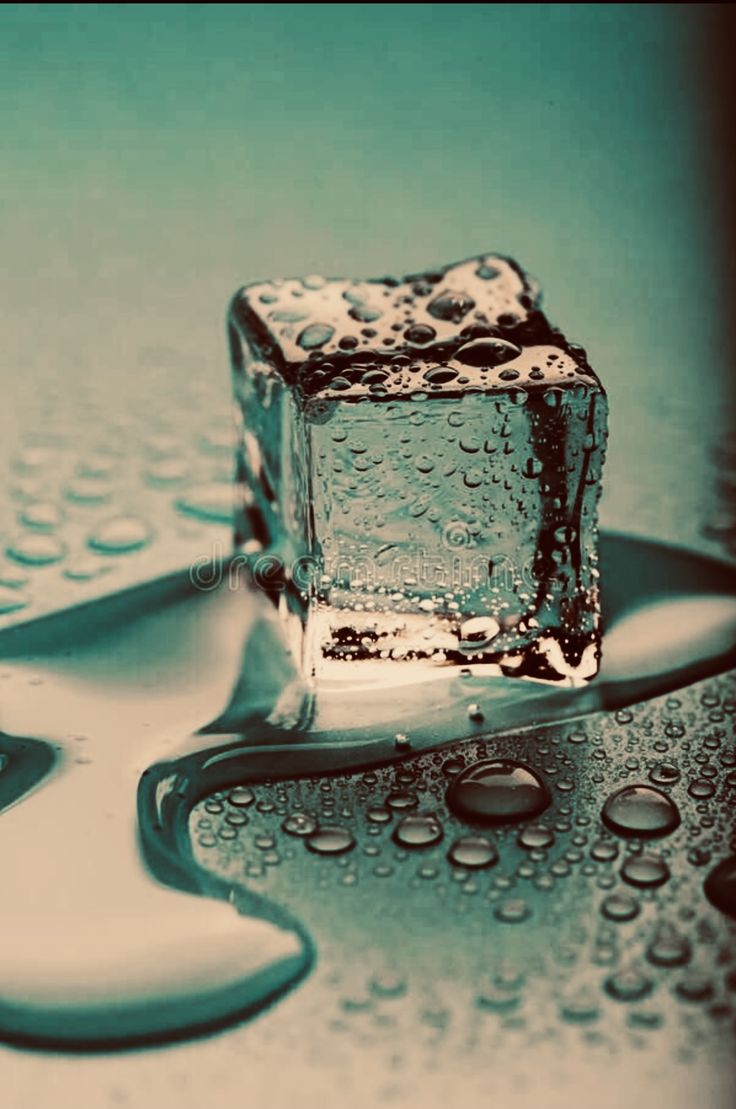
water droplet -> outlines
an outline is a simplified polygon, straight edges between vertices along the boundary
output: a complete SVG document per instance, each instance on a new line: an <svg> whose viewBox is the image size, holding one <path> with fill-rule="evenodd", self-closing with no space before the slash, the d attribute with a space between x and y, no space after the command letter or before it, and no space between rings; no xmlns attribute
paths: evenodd
<svg viewBox="0 0 736 1109"><path fill-rule="evenodd" d="M448 852L448 858L452 865L469 869L478 869L491 867L498 862L498 852L492 841L482 836L465 836L459 838L453 843Z"/></svg>
<svg viewBox="0 0 736 1109"><path fill-rule="evenodd" d="M559 1008L560 1017L564 1020L574 1024L583 1024L592 1023L600 1017L600 1009L597 996L590 987L581 987L572 990L564 996Z"/></svg>
<svg viewBox="0 0 736 1109"><path fill-rule="evenodd" d="M528 819L539 815L550 804L550 795L546 786L534 771L525 765L508 760L486 760L478 763L466 769L454 779L447 792L447 804L455 814L471 822L492 823L505 823Z"/></svg>
<svg viewBox="0 0 736 1109"><path fill-rule="evenodd" d="M732 856L719 863L708 875L704 884L705 893L711 903L724 914L736 920L736 856Z"/></svg>
<svg viewBox="0 0 736 1109"><path fill-rule="evenodd" d="M702 1003L712 999L714 992L713 984L708 978L701 974L693 971L676 983L674 992L679 999L692 1003Z"/></svg>
<svg viewBox="0 0 736 1109"><path fill-rule="evenodd" d="M619 789L606 800L602 812L603 821L611 831L622 836L658 837L668 835L680 824L680 813L672 800L658 789L643 785L630 785Z"/></svg>
<svg viewBox="0 0 736 1109"><path fill-rule="evenodd" d="M228 795L228 799L231 804L238 807L249 807L255 800L255 795L252 789L246 786L232 788Z"/></svg>
<svg viewBox="0 0 736 1109"><path fill-rule="evenodd" d="M403 810L416 808L418 804L418 798L413 794L402 791L397 791L389 794L386 799L386 803L389 808L396 810Z"/></svg>
<svg viewBox="0 0 736 1109"><path fill-rule="evenodd" d="M58 562L64 557L66 550L65 546L54 535L39 534L29 534L21 537L6 550L7 555L14 560L24 565L33 566L41 566L48 565Z"/></svg>
<svg viewBox="0 0 736 1109"><path fill-rule="evenodd" d="M66 488L64 494L65 498L72 502L80 504L101 504L110 497L111 491L109 480L105 477L79 476L72 480Z"/></svg>
<svg viewBox="0 0 736 1109"><path fill-rule="evenodd" d="M405 995L407 991L407 985L405 979L395 972L385 971L379 974L374 975L369 984L370 991L373 996L382 1000L392 1000L397 999Z"/></svg>
<svg viewBox="0 0 736 1109"><path fill-rule="evenodd" d="M234 503L233 485L222 483L209 483L190 487L175 502L176 509L182 514L193 517L198 520L207 523L213 523L232 524Z"/></svg>
<svg viewBox="0 0 736 1109"><path fill-rule="evenodd" d="M297 812L289 815L282 823L282 829L289 834L295 836L305 836L310 835L317 830L317 822L314 817L309 814L301 812Z"/></svg>
<svg viewBox="0 0 736 1109"><path fill-rule="evenodd" d="M410 343L418 345L425 345L437 337L435 329L428 325L418 324L407 328L404 334L405 339Z"/></svg>
<svg viewBox="0 0 736 1109"><path fill-rule="evenodd" d="M482 368L492 368L521 356L521 349L512 343L499 339L484 338L476 340L465 345L458 350L454 357L458 361L465 365Z"/></svg>
<svg viewBox="0 0 736 1109"><path fill-rule="evenodd" d="M50 502L33 502L25 507L20 515L20 522L26 526L41 531L52 531L63 521L63 512L58 506Z"/></svg>
<svg viewBox="0 0 736 1109"><path fill-rule="evenodd" d="M337 855L345 853L355 848L355 840L350 831L346 828L338 826L322 826L306 838L306 844L310 851L322 855Z"/></svg>
<svg viewBox="0 0 736 1109"><path fill-rule="evenodd" d="M531 909L527 902L521 899L508 899L496 907L494 911L494 915L496 919L504 923L514 924L526 921L531 915Z"/></svg>
<svg viewBox="0 0 736 1109"><path fill-rule="evenodd" d="M16 589L0 585L0 615L6 615L24 609L29 603L29 599Z"/></svg>
<svg viewBox="0 0 736 1109"><path fill-rule="evenodd" d="M316 323L308 326L302 330L297 338L297 344L306 350L315 350L324 346L332 337L334 333L334 328L328 324Z"/></svg>
<svg viewBox="0 0 736 1109"><path fill-rule="evenodd" d="M653 888L663 884L670 878L670 871L668 865L661 857L651 854L633 855L626 859L621 870L621 877L631 885L642 888Z"/></svg>
<svg viewBox="0 0 736 1109"><path fill-rule="evenodd" d="M145 480L152 485L168 485L177 483L187 478L189 474L189 466L185 460L175 457L167 457L152 462L145 472Z"/></svg>
<svg viewBox="0 0 736 1109"><path fill-rule="evenodd" d="M373 807L367 811L366 816L369 821L374 824L386 824L390 822L392 818L392 815L389 809L382 807Z"/></svg>
<svg viewBox="0 0 736 1109"><path fill-rule="evenodd" d="M651 994L654 985L651 979L635 968L625 968L606 978L604 987L608 995L614 999L622 1002L629 1003L640 1001Z"/></svg>
<svg viewBox="0 0 736 1109"><path fill-rule="evenodd" d="M478 703L471 703L467 710L469 719L476 723L480 723L484 721L484 715Z"/></svg>
<svg viewBox="0 0 736 1109"><path fill-rule="evenodd" d="M698 800L705 800L711 798L715 792L715 787L713 783L705 779L695 779L690 784L688 788L688 794L692 797Z"/></svg>
<svg viewBox="0 0 736 1109"><path fill-rule="evenodd" d="M659 762L651 770L649 776L650 780L656 785L671 785L676 783L680 777L680 771L678 767L672 763L666 762Z"/></svg>
<svg viewBox="0 0 736 1109"><path fill-rule="evenodd" d="M106 521L99 525L89 537L87 541L90 548L100 553L112 555L123 554L140 550L150 542L153 533L148 524L139 518L131 515L122 515Z"/></svg>
<svg viewBox="0 0 736 1109"><path fill-rule="evenodd" d="M640 913L640 907L637 901L627 894L619 893L605 898L601 905L601 912L608 919L617 922L626 922L635 918Z"/></svg>
<svg viewBox="0 0 736 1109"><path fill-rule="evenodd" d="M599 840L592 845L590 853L592 858L600 862L609 862L614 860L619 855L619 847L615 842L607 840Z"/></svg>
<svg viewBox="0 0 736 1109"><path fill-rule="evenodd" d="M428 313L437 319L455 323L460 323L464 317L475 305L475 301L466 294L445 290L432 300L427 306Z"/></svg>
<svg viewBox="0 0 736 1109"><path fill-rule="evenodd" d="M465 652L470 653L482 651L500 633L500 623L491 617L474 617L464 622L460 628L460 638L459 649Z"/></svg>
<svg viewBox="0 0 736 1109"><path fill-rule="evenodd" d="M672 967L685 965L691 958L691 946L687 938L682 935L669 925L661 924L646 949L646 957L654 965L664 967Z"/></svg>
<svg viewBox="0 0 736 1109"><path fill-rule="evenodd" d="M545 849L551 846L555 841L554 833L549 829L542 825L530 825L522 830L519 834L517 841L523 848L530 850L536 850Z"/></svg>
<svg viewBox="0 0 736 1109"><path fill-rule="evenodd" d="M413 848L431 846L441 841L444 834L442 826L434 814L413 814L403 818L394 829L392 837L395 842L401 846Z"/></svg>
<svg viewBox="0 0 736 1109"><path fill-rule="evenodd" d="M454 380L458 377L458 371L446 366L437 366L431 368L424 373L423 377L429 384L436 385L446 384Z"/></svg>

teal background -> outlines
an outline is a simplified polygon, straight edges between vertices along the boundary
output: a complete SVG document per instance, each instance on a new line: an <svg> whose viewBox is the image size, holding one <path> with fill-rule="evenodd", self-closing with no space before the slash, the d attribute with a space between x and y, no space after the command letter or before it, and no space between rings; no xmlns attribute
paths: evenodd
<svg viewBox="0 0 736 1109"><path fill-rule="evenodd" d="M32 377L39 359L73 384L70 362L115 389L145 390L145 376L135 370L142 349L168 347L187 352L222 396L227 390L222 320L228 298L238 284L263 277L310 272L365 275L419 268L492 248L512 254L543 281L549 314L587 347L611 395L612 433L603 521L671 538L697 535L708 438L719 421L725 377L714 251L719 241L700 44L703 19L696 5L192 5L6 5L0 13L2 66L6 370L16 410L33 408L12 389L19 366ZM673 483L672 454L682 459L682 475ZM642 441L648 441L646 466L639 463Z"/></svg>

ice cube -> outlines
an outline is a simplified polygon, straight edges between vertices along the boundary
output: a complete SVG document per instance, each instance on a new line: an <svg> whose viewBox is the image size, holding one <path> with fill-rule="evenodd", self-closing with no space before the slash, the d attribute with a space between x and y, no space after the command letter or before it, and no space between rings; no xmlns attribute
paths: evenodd
<svg viewBox="0 0 736 1109"><path fill-rule="evenodd" d="M244 287L232 301L229 322L237 416L239 423L237 542L250 550L253 580L268 592L284 614L304 676L320 679L337 675L351 662L350 677L375 675L380 664L411 664L425 674L440 667L484 667L484 672L578 685L597 673L600 647L596 520L607 423L606 396L582 349L567 342L540 312L538 290L514 262L494 254L400 280L357 281L311 278L266 282Z"/></svg>

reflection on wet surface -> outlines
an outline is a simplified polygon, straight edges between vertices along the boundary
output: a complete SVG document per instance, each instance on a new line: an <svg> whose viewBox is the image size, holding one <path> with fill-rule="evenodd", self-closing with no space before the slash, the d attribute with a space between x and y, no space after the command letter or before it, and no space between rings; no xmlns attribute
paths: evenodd
<svg viewBox="0 0 736 1109"><path fill-rule="evenodd" d="M198 1033L258 1010L305 974L322 932L334 929L315 902L327 888L410 882L413 895L389 897L388 928L410 929L433 952L434 974L441 978L447 951L437 955L438 929L453 934L459 905L480 906L465 922L518 959L522 947L539 951L536 984L553 994L560 984L542 952L564 925L589 937L597 890L605 891L595 950L573 960L587 987L596 982L594 967L610 967L605 997L619 999L620 947L614 927L655 919L666 904L668 926L681 915L680 889L705 906L701 880L730 849L722 825L736 758L727 728L734 702L719 690L696 749L678 698L631 711L627 706L722 670L734 661L736 597L733 571L723 564L644 541L609 536L604 540L606 633L603 674L584 691L556 690L537 684L462 676L415 687L399 686L378 710L366 703L349 724L341 715L346 692L332 690L308 733L263 723L279 698L289 668L269 611L241 592L191 593L177 577L3 633L4 725L11 733L48 739L22 748L5 736L11 766L27 766L5 802L32 792L3 817L0 833L9 910L0 1022L3 1034L20 1042L75 1047L123 1045ZM625 785L656 794L687 817L684 831L662 825L661 859L673 878L616 893L618 863L652 833L639 813L601 821L601 801ZM490 841L476 838L486 818L450 800L462 777L481 759L506 760L527 770L506 773L503 802L515 821L494 818ZM601 708L615 710L614 755L593 722L565 723ZM421 978L430 969L413 946L401 956L397 938L397 975ZM370 918L332 907L356 946ZM530 772L550 802L520 815ZM693 840L685 860L673 848L675 835ZM492 999L501 988L490 984L480 1010L494 1009ZM663 739L651 720L664 711ZM137 782L140 850L134 823Z"/></svg>

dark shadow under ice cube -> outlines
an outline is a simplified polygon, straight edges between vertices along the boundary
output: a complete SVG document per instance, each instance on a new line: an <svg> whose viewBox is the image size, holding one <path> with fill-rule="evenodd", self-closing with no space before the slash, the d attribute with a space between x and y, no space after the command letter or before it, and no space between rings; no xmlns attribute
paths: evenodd
<svg viewBox="0 0 736 1109"><path fill-rule="evenodd" d="M597 549L597 512L607 424L606 397L581 348L568 343L539 310L537 287L509 259L488 255L421 275L377 281L294 279L247 285L232 301L229 322L239 439L237 544L249 553L252 578L281 608L302 673L308 678L379 677L386 664L408 666L419 675L440 667L479 666L496 673L575 685L590 679L598 670L600 643Z"/></svg>

